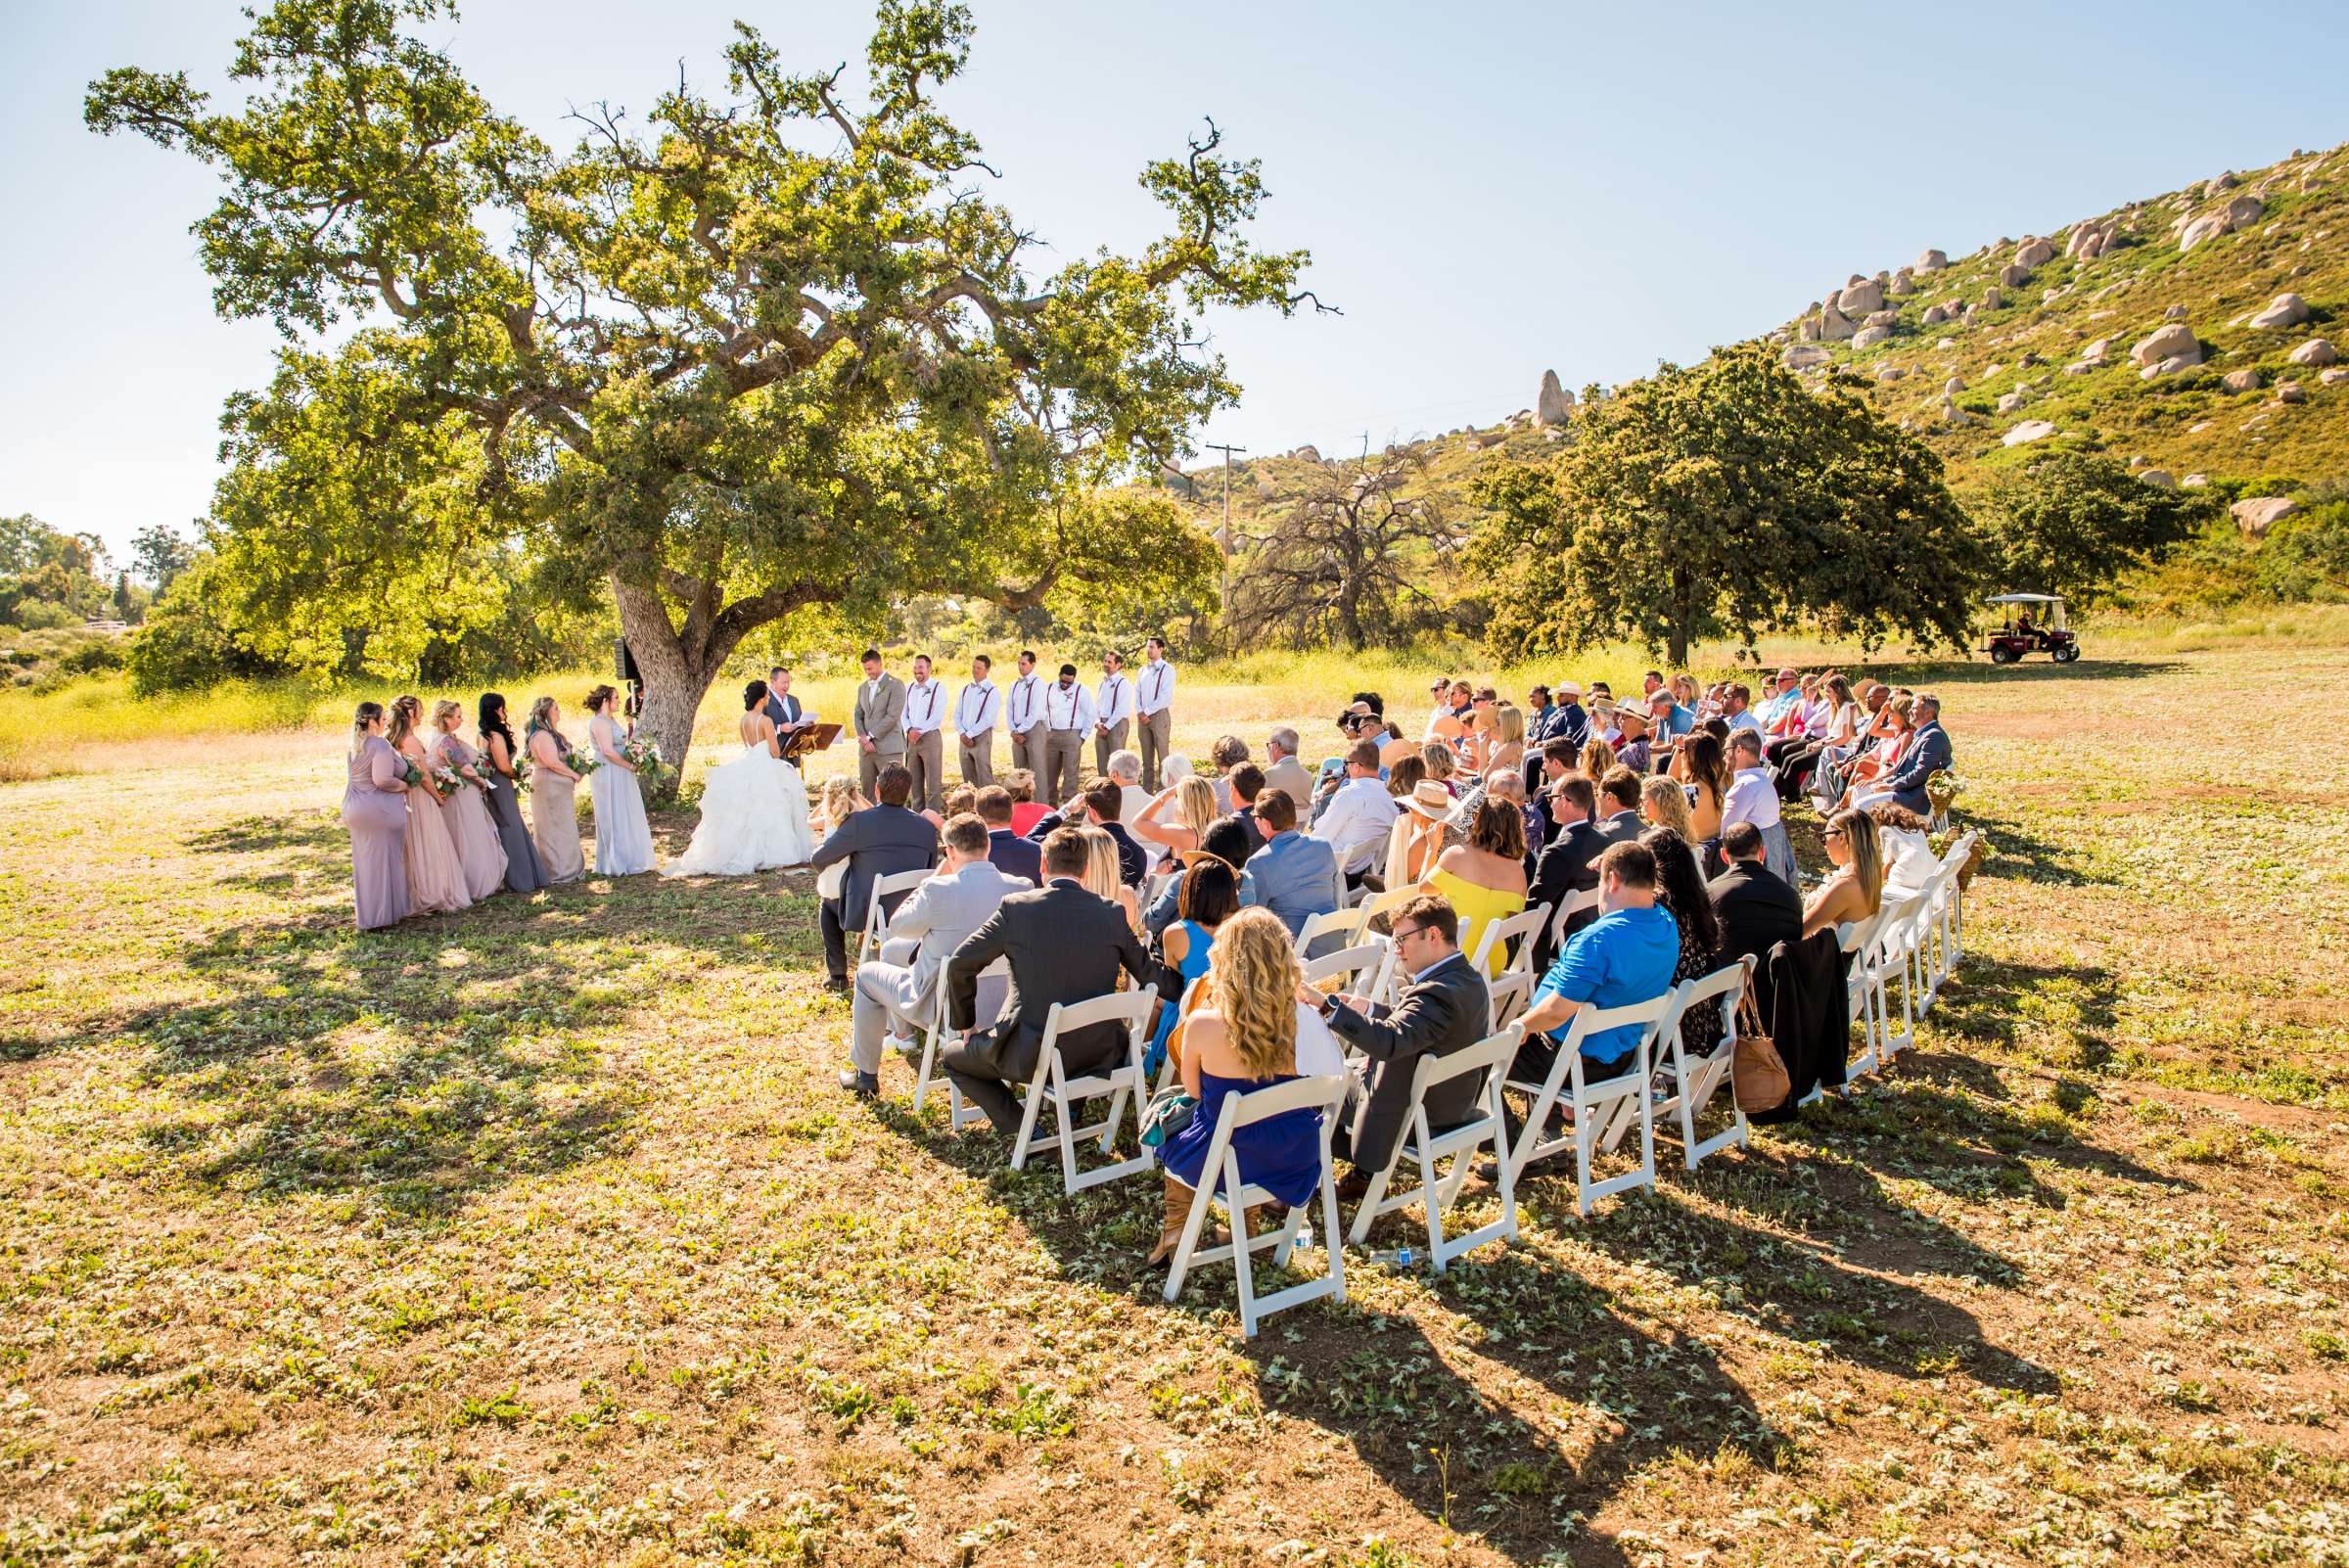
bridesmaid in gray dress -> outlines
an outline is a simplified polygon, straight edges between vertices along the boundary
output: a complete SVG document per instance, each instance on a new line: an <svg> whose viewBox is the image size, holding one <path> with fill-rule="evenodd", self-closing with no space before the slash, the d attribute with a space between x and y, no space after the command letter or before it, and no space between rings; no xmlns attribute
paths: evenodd
<svg viewBox="0 0 2349 1568"><path fill-rule="evenodd" d="M550 695L535 699L526 730L526 743L531 764L531 807L532 837L544 874L551 885L579 880L585 873L585 863L576 816L576 787L579 776L564 761L571 749L559 728L561 708Z"/></svg>
<svg viewBox="0 0 2349 1568"><path fill-rule="evenodd" d="M403 800L405 766L384 736L385 708L370 700L357 705L353 727L353 746L348 759L348 780L341 813L352 839L356 923L361 931L390 927L407 915L409 899L404 842L409 819Z"/></svg>
<svg viewBox="0 0 2349 1568"><path fill-rule="evenodd" d="M590 739L599 764L590 778L596 829L596 870L599 875L629 875L656 870L657 856L635 771L623 755L616 689L606 683L591 691L586 701L590 715Z"/></svg>
<svg viewBox="0 0 2349 1568"><path fill-rule="evenodd" d="M523 818L517 785L520 771L520 752L507 718L505 699L495 692L483 694L477 711L481 775L492 785L485 802L506 856L505 883L511 891L528 895L547 885L547 878Z"/></svg>

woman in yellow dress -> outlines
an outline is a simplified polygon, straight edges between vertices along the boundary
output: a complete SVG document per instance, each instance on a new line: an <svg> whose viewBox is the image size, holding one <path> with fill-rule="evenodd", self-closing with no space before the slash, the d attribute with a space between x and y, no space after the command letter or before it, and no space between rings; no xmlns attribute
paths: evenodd
<svg viewBox="0 0 2349 1568"><path fill-rule="evenodd" d="M1516 803L1489 794L1479 803L1470 825L1466 843L1445 851L1425 882L1427 889L1448 899L1461 918L1461 946L1473 953L1476 939L1490 922L1506 919L1524 910L1528 897L1523 860L1526 849L1523 814ZM1497 974L1508 958L1503 946L1497 945L1487 957L1487 976Z"/></svg>

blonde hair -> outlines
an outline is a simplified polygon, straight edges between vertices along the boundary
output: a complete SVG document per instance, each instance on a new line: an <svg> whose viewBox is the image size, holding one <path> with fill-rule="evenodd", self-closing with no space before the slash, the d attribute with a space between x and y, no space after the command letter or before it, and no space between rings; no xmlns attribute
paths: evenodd
<svg viewBox="0 0 2349 1568"><path fill-rule="evenodd" d="M1600 736L1594 733L1587 742L1580 756L1580 770L1595 783L1617 764L1616 751Z"/></svg>
<svg viewBox="0 0 2349 1568"><path fill-rule="evenodd" d="M403 740L414 733L422 715L421 700L412 695L401 695L392 704L386 737L396 750Z"/></svg>
<svg viewBox="0 0 2349 1568"><path fill-rule="evenodd" d="M836 775L824 781L820 801L820 810L829 829L837 829L855 811L856 792L854 781L844 775Z"/></svg>
<svg viewBox="0 0 2349 1568"><path fill-rule="evenodd" d="M1526 729L1523 712L1514 705L1503 704L1497 706L1496 723L1500 740L1504 743L1524 742L1526 734Z"/></svg>
<svg viewBox="0 0 2349 1568"><path fill-rule="evenodd" d="M1032 769L1020 768L1011 770L1003 775L1001 782L1015 803L1032 803L1035 799L1036 778Z"/></svg>
<svg viewBox="0 0 2349 1568"><path fill-rule="evenodd" d="M1850 858L1849 871L1864 897L1866 915L1874 916L1880 909L1883 879L1882 853L1875 822L1864 812L1844 809L1830 817L1827 826L1841 830Z"/></svg>
<svg viewBox="0 0 2349 1568"><path fill-rule="evenodd" d="M1452 754L1448 746L1440 739L1423 743L1420 754L1429 777L1440 781L1450 777L1454 770Z"/></svg>
<svg viewBox="0 0 2349 1568"><path fill-rule="evenodd" d="M1693 843L1692 821L1683 785L1666 776L1651 775L1644 778L1641 785L1642 802L1649 809L1650 818L1660 825L1671 828L1684 843Z"/></svg>
<svg viewBox="0 0 2349 1568"><path fill-rule="evenodd" d="M1123 870L1116 844L1107 832L1098 826L1086 825L1077 830L1083 839L1087 853L1086 867L1082 880L1085 890L1113 902L1118 901L1118 894L1123 885Z"/></svg>
<svg viewBox="0 0 2349 1568"><path fill-rule="evenodd" d="M526 736L544 730L560 737L560 732L553 727L552 715L557 706L556 699L550 695L541 695L533 700L526 723Z"/></svg>
<svg viewBox="0 0 2349 1568"><path fill-rule="evenodd" d="M1196 836L1202 838L1219 816L1214 787L1205 779L1192 774L1177 781L1175 801L1180 817Z"/></svg>
<svg viewBox="0 0 2349 1568"><path fill-rule="evenodd" d="M433 712L433 724L436 729L441 728L445 720L453 715L461 718L463 711L461 705L450 699L442 699L436 702Z"/></svg>
<svg viewBox="0 0 2349 1568"><path fill-rule="evenodd" d="M976 789L967 784L961 784L944 796L944 818L949 818L976 811Z"/></svg>
<svg viewBox="0 0 2349 1568"><path fill-rule="evenodd" d="M1297 990L1302 978L1294 943L1276 915L1260 906L1241 909L1219 927L1208 956L1206 1004L1222 1018L1229 1046L1254 1080L1295 1071Z"/></svg>

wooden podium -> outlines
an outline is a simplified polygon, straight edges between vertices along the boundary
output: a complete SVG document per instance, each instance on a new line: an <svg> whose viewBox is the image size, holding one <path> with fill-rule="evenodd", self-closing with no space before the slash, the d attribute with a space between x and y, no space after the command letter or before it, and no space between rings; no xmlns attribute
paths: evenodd
<svg viewBox="0 0 2349 1568"><path fill-rule="evenodd" d="M784 759L795 763L805 757L832 746L842 732L842 725L819 723L796 732L786 739L784 750Z"/></svg>

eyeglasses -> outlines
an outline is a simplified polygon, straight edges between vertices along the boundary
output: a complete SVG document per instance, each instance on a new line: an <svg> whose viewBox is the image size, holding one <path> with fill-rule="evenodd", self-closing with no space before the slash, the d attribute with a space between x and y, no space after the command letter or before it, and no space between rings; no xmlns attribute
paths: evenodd
<svg viewBox="0 0 2349 1568"><path fill-rule="evenodd" d="M1391 932L1391 940L1396 943L1400 943L1409 937L1420 934L1433 928L1421 927L1397 928Z"/></svg>
<svg viewBox="0 0 2349 1568"><path fill-rule="evenodd" d="M1846 837L1845 830L1834 828L1827 828L1822 834L1822 839L1839 839Z"/></svg>

